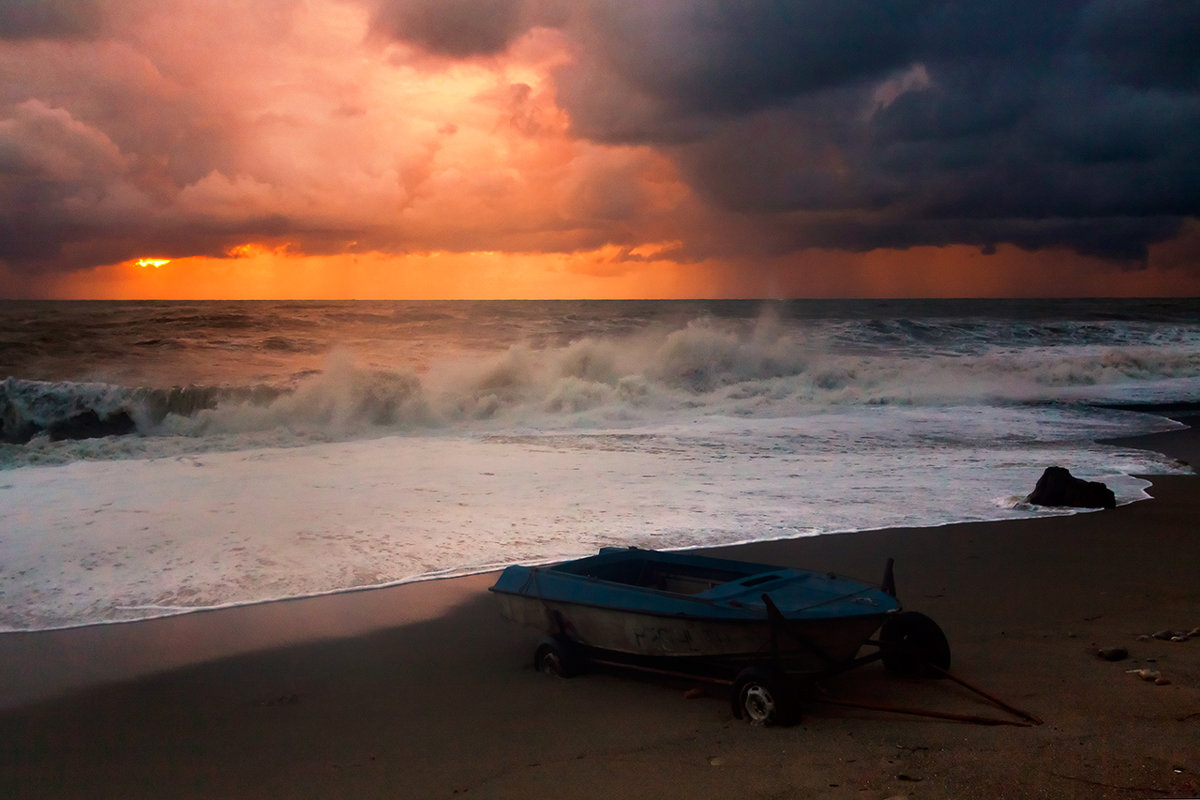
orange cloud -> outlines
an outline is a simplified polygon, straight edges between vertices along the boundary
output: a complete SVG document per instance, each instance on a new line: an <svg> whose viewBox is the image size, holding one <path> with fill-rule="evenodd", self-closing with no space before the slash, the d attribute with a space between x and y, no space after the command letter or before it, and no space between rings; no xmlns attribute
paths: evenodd
<svg viewBox="0 0 1200 800"><path fill-rule="evenodd" d="M250 8L227 0L132 1L108 6L110 36L50 43L0 43L0 72L10 67L28 74L31 59L41 65L25 89L34 97L0 122L0 134L30 144L15 195L64 199L65 209L34 208L25 219L46 218L44 229L29 228L28 238L45 240L14 253L12 265L28 263L44 273L140 257L149 250L178 260L219 254L244 241L292 242L293 253L333 254L507 251L567 253L607 244L638 245L642 228L660 226L686 191L666 157L646 147L597 145L573 137L565 112L556 104L551 74L572 56L560 31L535 28L496 58L436 62L410 45L391 42L368 44L369 11L356 3L263 1ZM62 240L62 214L72 215L71 240Z"/></svg>

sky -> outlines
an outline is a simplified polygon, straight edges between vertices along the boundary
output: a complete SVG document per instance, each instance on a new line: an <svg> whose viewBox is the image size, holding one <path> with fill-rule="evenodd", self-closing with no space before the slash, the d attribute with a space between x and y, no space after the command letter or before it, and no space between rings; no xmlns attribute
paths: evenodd
<svg viewBox="0 0 1200 800"><path fill-rule="evenodd" d="M1174 0L470 0L0 0L0 298L357 298L1135 296L1200 296L1200 2Z"/></svg>

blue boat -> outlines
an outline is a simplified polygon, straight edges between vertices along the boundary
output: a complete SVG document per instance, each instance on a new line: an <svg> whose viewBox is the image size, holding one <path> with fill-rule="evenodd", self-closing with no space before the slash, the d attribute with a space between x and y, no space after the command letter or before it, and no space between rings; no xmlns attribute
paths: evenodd
<svg viewBox="0 0 1200 800"><path fill-rule="evenodd" d="M836 575L704 556L697 553L605 548L596 555L551 566L509 566L491 588L507 618L547 634L534 657L539 670L569 676L585 660L608 662L692 676L703 675L734 683L736 692L751 704L734 707L753 716L764 709L755 705L755 691L772 695L770 714L778 712L779 682L768 676L839 672L881 657L892 671L916 673L931 663L944 670L949 667L949 649L937 624L922 615L902 611L895 595L890 560L880 587ZM877 654L858 656L864 644L880 645ZM882 628L880 641L869 641Z"/></svg>

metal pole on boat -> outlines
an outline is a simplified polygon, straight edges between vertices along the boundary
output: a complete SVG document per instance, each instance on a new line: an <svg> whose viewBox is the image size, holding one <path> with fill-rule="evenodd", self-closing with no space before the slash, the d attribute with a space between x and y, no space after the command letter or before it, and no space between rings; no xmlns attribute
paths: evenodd
<svg viewBox="0 0 1200 800"><path fill-rule="evenodd" d="M777 628L784 617L771 599L768 594L764 593L762 599L767 611L772 663L777 666L779 665L779 650Z"/></svg>
<svg viewBox="0 0 1200 800"><path fill-rule="evenodd" d="M881 583L881 590L885 593L895 598L897 595L894 576L894 558L888 558L886 564L883 579Z"/></svg>

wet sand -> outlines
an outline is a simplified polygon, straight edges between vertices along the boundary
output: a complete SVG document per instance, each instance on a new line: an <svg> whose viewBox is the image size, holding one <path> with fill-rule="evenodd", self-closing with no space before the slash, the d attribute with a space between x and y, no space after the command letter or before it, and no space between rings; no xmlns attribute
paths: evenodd
<svg viewBox="0 0 1200 800"><path fill-rule="evenodd" d="M1185 642L1139 641L1139 634L1200 626L1200 478L1152 477L1154 499L1109 511L1033 520L877 531L724 548L721 554L879 579L887 557L895 557L898 593L905 606L937 619L951 641L954 673L1044 720L1038 727L986 726L811 703L798 726L758 729L733 719L720 688L697 694L689 682L599 671L567 681L539 675L529 665L537 635L502 621L486 588L495 577L487 575L120 625L0 637L0 797L13 798L441 798L702 798L1200 797L1200 637ZM876 663L821 683L831 698L1002 718L1009 717L952 682L896 680ZM1200 434L1191 429L1126 441L1200 465ZM1126 647L1130 658L1108 663L1094 654L1102 646ZM1154 668L1170 683L1158 686L1126 672Z"/></svg>

